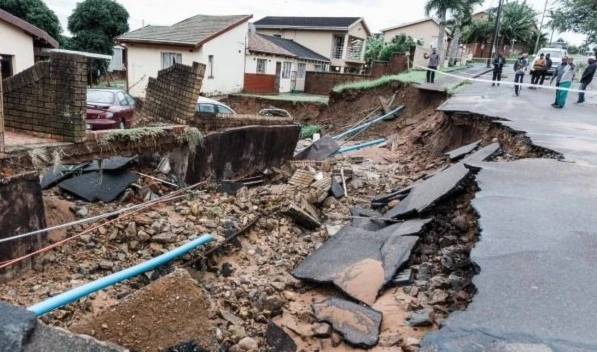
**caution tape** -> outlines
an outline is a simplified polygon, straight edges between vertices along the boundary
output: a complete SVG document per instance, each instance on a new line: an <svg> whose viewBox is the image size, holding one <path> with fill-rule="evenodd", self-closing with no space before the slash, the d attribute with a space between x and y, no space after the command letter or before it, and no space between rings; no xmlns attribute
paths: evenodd
<svg viewBox="0 0 597 352"><path fill-rule="evenodd" d="M501 85L506 85L524 87L532 87L536 88L552 90L556 91L561 90L566 90L569 92L581 93L585 93L585 95L597 95L597 91L587 91L589 90L582 91L578 89L557 87L549 85L549 86L538 85L526 83L518 83L510 81L496 81L485 79L475 78L471 78L462 76L425 67L419 65L413 64L413 66L426 70L432 71L442 75L459 79L464 81L468 81L493 84L494 83L498 83Z"/></svg>

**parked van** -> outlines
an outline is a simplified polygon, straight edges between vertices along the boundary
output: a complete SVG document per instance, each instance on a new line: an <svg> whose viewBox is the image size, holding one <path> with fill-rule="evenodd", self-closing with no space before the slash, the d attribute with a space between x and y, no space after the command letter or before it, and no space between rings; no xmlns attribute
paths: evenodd
<svg viewBox="0 0 597 352"><path fill-rule="evenodd" d="M541 54L545 55L549 54L552 61L552 67L548 70L547 75L553 75L557 66L561 64L562 58L569 55L566 49L558 48L541 48L535 55L534 59L530 66L532 72L532 67L534 67L534 61L538 59Z"/></svg>

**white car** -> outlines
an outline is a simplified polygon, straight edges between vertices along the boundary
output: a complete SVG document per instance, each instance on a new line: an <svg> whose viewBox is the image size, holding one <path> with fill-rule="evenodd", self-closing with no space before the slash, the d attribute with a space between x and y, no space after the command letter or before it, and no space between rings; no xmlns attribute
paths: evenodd
<svg viewBox="0 0 597 352"><path fill-rule="evenodd" d="M531 71L534 66L535 60L537 60L540 56L542 54L546 55L549 54L552 61L552 67L548 70L547 74L552 76L555 71L556 67L560 65L563 57L568 55L567 49L555 48L542 48L537 52L533 61L530 65Z"/></svg>
<svg viewBox="0 0 597 352"><path fill-rule="evenodd" d="M236 114L236 112L228 106L218 101L204 97L200 96L197 101L196 108L197 112L207 113L224 114Z"/></svg>

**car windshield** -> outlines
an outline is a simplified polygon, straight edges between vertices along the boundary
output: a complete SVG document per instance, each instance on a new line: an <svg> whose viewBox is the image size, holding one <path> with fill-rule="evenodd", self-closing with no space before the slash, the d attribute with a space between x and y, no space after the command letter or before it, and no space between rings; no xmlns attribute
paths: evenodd
<svg viewBox="0 0 597 352"><path fill-rule="evenodd" d="M114 94L113 92L105 91L98 91L90 90L88 91L87 92L87 103L113 104L114 102Z"/></svg>
<svg viewBox="0 0 597 352"><path fill-rule="evenodd" d="M561 54L564 52L557 50L552 50L554 51L548 50L547 50L539 52L544 54L546 54L544 55L550 54L550 57L553 58L562 58L563 55Z"/></svg>

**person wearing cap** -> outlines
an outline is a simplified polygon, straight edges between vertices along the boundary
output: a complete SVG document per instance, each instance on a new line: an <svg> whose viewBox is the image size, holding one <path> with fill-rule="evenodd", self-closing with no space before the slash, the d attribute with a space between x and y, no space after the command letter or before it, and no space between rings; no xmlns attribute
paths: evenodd
<svg viewBox="0 0 597 352"><path fill-rule="evenodd" d="M550 81L550 85L556 78L557 80L558 89L556 91L556 100L554 104L551 105L555 108L563 108L567 99L568 91L570 87L575 74L575 68L573 63L568 64L568 57L564 56L560 65L556 69L554 75Z"/></svg>
<svg viewBox="0 0 597 352"><path fill-rule="evenodd" d="M579 90L580 90L578 98L577 104L582 104L585 100L585 94L584 92L590 83L591 83L597 69L597 62L595 57L588 57L588 65L583 72L580 81L580 86Z"/></svg>
<svg viewBox="0 0 597 352"><path fill-rule="evenodd" d="M424 58L429 60L427 73L426 75L426 79L427 83L434 83L435 76L435 72L437 69L439 65L440 57L435 48L433 48L431 54L427 55L425 52L424 57Z"/></svg>
<svg viewBox="0 0 597 352"><path fill-rule="evenodd" d="M540 80L541 77L544 76L544 72L546 71L547 63L545 57L545 56L542 52L539 57L533 62L533 69L532 73L531 84L535 85L539 84ZM536 87L528 87L531 89L536 89Z"/></svg>

